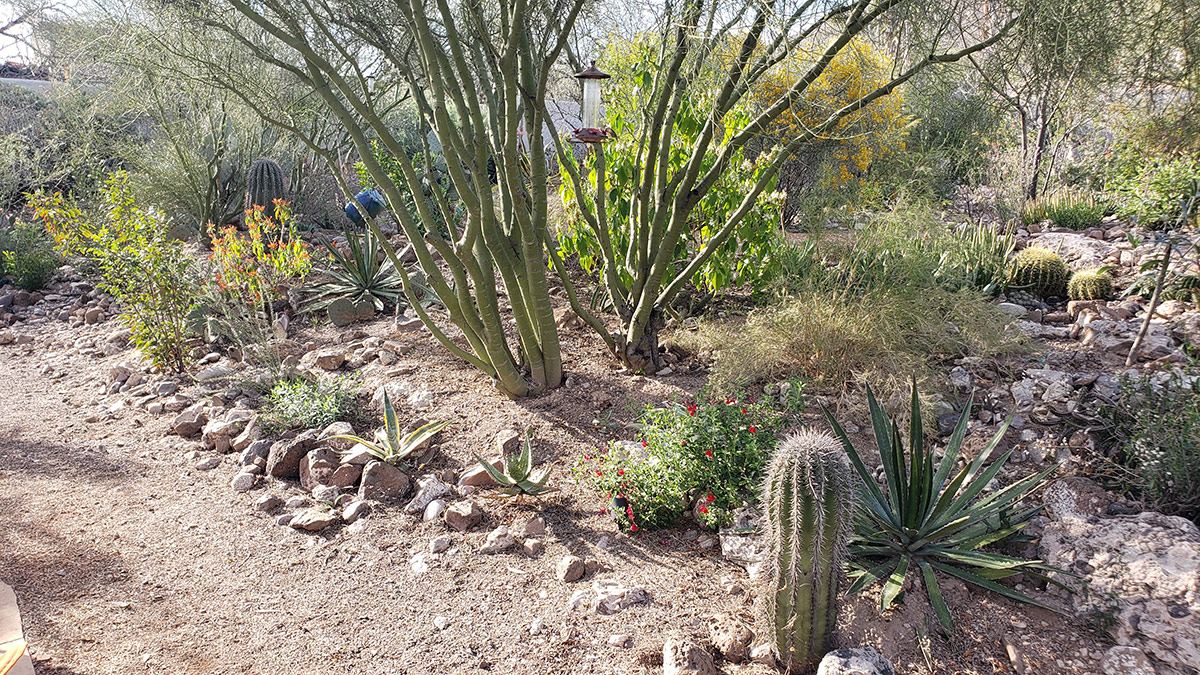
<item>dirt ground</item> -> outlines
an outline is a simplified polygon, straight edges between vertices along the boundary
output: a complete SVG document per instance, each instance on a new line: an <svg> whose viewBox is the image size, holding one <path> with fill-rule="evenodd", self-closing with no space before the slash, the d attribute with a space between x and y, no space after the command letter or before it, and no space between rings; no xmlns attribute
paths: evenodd
<svg viewBox="0 0 1200 675"><path fill-rule="evenodd" d="M701 376L632 377L618 373L589 335L577 330L564 336L565 361L572 367L570 386L534 400L513 402L495 392L481 376L424 341L402 359L398 370L436 395L428 418L453 420L429 470L450 473L471 466L473 451L486 452L498 431L533 425L561 492L535 506L505 504L474 496L486 513L483 524L467 534L451 533L455 545L445 554L427 556L427 572L411 563L445 527L390 509L375 509L363 522L310 534L279 526L251 506L265 491L285 497L302 494L297 484L275 481L243 495L230 490L236 456L212 471L197 471L165 433L170 418L131 408L105 413L117 397L103 397L106 368L133 356L81 357L47 345L105 334L119 327L112 321L73 330L51 326L31 345L0 347L0 579L15 587L38 672L47 675L127 673L399 674L444 673L660 673L662 642L672 632L707 639L710 616L727 610L751 618L753 587L743 569L696 545L694 532L678 530L623 537L603 514L600 496L570 482L569 469L577 456L613 438L633 435L625 425L641 405L702 386ZM1082 622L946 583L944 588L962 631L947 639L915 593L887 617L879 617L870 595L848 601L839 635L843 643L875 645L905 673L1014 673L1012 650L1030 673L1094 673L1107 643ZM571 610L568 599L598 578L648 590L652 602L608 616ZM519 524L540 513L547 521L546 550L539 555L478 553L487 533L498 524ZM579 582L564 583L555 576L555 563L568 552L599 561L602 568ZM723 673L774 673L761 664L736 665L717 661ZM612 646L610 637L631 635L632 647ZM367 330L384 335L391 324L379 320Z"/></svg>

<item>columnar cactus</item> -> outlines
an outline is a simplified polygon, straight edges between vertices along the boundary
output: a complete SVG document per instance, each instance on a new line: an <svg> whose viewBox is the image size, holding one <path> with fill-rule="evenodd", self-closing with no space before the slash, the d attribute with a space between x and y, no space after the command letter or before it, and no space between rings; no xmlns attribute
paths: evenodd
<svg viewBox="0 0 1200 675"><path fill-rule="evenodd" d="M1078 271L1070 278L1068 285L1068 296L1071 301L1105 299L1112 295L1113 289L1113 278L1103 271L1098 269Z"/></svg>
<svg viewBox="0 0 1200 675"><path fill-rule="evenodd" d="M824 655L826 638L836 624L838 590L842 576L846 548L853 529L857 493L855 479L847 458L838 442L828 435L802 430L779 443L770 463L762 495L769 550L765 592L766 616L771 642L776 658L789 672L806 670Z"/></svg>
<svg viewBox="0 0 1200 675"><path fill-rule="evenodd" d="M285 179L283 170L278 163L271 159L259 158L252 163L247 182L247 207L262 206L271 212L274 200L285 198Z"/></svg>
<svg viewBox="0 0 1200 675"><path fill-rule="evenodd" d="M1064 260L1057 254L1044 247L1032 246L1021 251L1011 263L1008 285L1027 290L1040 297L1060 296L1065 292L1070 271Z"/></svg>

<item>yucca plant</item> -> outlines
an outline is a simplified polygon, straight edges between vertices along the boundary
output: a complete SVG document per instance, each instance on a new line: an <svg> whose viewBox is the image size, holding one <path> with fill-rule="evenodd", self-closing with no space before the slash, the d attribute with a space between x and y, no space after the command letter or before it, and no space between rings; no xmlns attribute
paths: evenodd
<svg viewBox="0 0 1200 675"><path fill-rule="evenodd" d="M386 304L400 304L404 296L401 276L389 258L380 263L380 244L370 228L360 236L343 229L347 242L348 254L327 241L323 244L329 252L332 263L327 271L332 279L309 287L305 290L311 296L305 304L305 311L314 311L326 308L334 301L343 298L356 302L371 301L377 311L382 311Z"/></svg>
<svg viewBox="0 0 1200 675"><path fill-rule="evenodd" d="M331 438L351 440L366 447L371 454L381 461L396 465L402 462L418 450L427 441L447 426L449 422L430 422L403 436L395 411L385 390L384 397L384 411L385 423L383 428L377 431L373 441L352 435L338 435Z"/></svg>
<svg viewBox="0 0 1200 675"><path fill-rule="evenodd" d="M530 436L527 430L520 452L504 459L504 470L497 469L489 462L477 454L475 455L480 464L494 481L501 486L500 494L512 498L523 496L537 497L556 490L556 488L547 487L550 469L548 466L539 471L533 471L532 448Z"/></svg>
<svg viewBox="0 0 1200 675"><path fill-rule="evenodd" d="M1046 580L1046 572L1057 571L1037 561L982 550L985 546L1015 537L1041 509L1023 505L1030 495L1043 486L1056 465L984 496L985 487L1002 471L1012 451L993 459L992 455L1012 420L1005 421L977 456L952 475L962 447L972 406L968 402L939 462L925 444L920 404L914 379L912 396L909 448L906 453L899 426L886 413L868 388L870 413L886 480L886 493L879 486L845 432L828 411L824 412L862 481L862 506L850 554L856 568L850 575L855 578L847 592L854 593L881 582L881 612L889 608L903 588L909 573L918 570L939 620L948 631L955 626L936 579L935 570L1016 601L1046 607L1030 597L996 582L1023 572Z"/></svg>

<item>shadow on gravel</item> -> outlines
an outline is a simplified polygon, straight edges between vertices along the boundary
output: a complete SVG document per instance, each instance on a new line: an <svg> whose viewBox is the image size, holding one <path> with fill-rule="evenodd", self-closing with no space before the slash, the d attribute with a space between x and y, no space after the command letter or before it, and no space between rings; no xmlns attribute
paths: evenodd
<svg viewBox="0 0 1200 675"><path fill-rule="evenodd" d="M4 472L38 476L66 477L100 481L113 481L125 478L131 473L133 467L128 461L107 451L102 443L92 440L85 440L76 445L69 445L37 439L33 430L27 431L19 426L9 426L0 430L0 467Z"/></svg>

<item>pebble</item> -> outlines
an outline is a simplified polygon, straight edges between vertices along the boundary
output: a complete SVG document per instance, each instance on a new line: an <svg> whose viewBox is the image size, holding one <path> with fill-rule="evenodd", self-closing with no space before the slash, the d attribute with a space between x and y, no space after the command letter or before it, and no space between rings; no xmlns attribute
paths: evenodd
<svg viewBox="0 0 1200 675"><path fill-rule="evenodd" d="M440 553L449 549L452 544L452 538L447 533L436 537L429 542L429 549L431 553Z"/></svg>
<svg viewBox="0 0 1200 675"><path fill-rule="evenodd" d="M220 457L213 456L202 459L197 462L195 466L197 470L210 470L215 468L220 465L221 461Z"/></svg>

